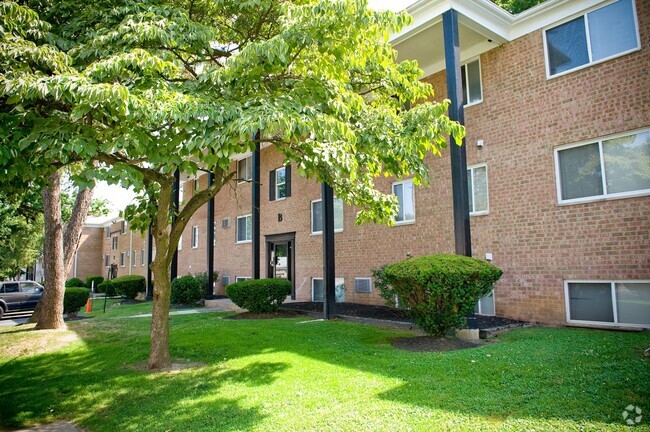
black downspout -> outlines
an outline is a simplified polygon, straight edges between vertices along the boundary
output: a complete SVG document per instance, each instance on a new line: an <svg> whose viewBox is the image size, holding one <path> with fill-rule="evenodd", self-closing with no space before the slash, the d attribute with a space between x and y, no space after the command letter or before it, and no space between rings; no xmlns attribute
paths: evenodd
<svg viewBox="0 0 650 432"><path fill-rule="evenodd" d="M214 212L215 198L213 197L208 201L207 212L207 283L205 295L206 300L214 299L214 279L213 275L214 271L214 249L215 245L214 241L215 227L215 216ZM214 182L214 175L211 171L208 175L208 187L212 186Z"/></svg>
<svg viewBox="0 0 650 432"><path fill-rule="evenodd" d="M252 156L252 162L253 166L252 173L252 279L260 279L260 140L261 134L259 129L254 138L255 142L255 149Z"/></svg>
<svg viewBox="0 0 650 432"><path fill-rule="evenodd" d="M461 146L457 146L453 142L450 146L451 162L454 223L455 243L456 255L472 256L468 193L466 150L464 138ZM443 13L443 25L446 71L447 85L447 96L451 102L449 106L449 118L464 124L463 94L460 59L458 14L452 9Z"/></svg>
<svg viewBox="0 0 650 432"><path fill-rule="evenodd" d="M323 317L326 321L335 315L335 249L334 226L334 210L333 189L323 181L322 188L323 233L323 250L324 292Z"/></svg>

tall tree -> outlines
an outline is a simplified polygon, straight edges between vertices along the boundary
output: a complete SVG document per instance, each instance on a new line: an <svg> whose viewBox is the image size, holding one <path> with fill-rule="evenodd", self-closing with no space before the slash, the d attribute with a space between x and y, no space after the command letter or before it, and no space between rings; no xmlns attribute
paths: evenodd
<svg viewBox="0 0 650 432"><path fill-rule="evenodd" d="M38 12L55 23L55 33L65 42L40 40L37 47L55 52L72 69L35 77L28 71L2 79L0 95L13 105L10 118L17 117L17 107L36 106L40 103L64 105L60 121L16 141L36 158L69 160L101 162L101 167L75 179L80 182L100 178L140 190L138 201L124 213L135 229L152 227L157 253L151 266L155 280L149 369L170 366L169 337L170 265L180 237L192 214L237 176L230 168L232 156L255 148L252 137L261 130L261 141L270 144L296 165L300 175L330 184L341 199L360 207L358 221L392 223L397 210L396 198L375 190L375 179L380 176L412 177L416 183L429 184L426 154L440 154L451 135L459 145L465 129L446 118L447 102L431 103L432 87L418 80L422 73L415 62L395 63L395 53L387 40L389 31L397 31L411 19L407 15L369 11L364 0L319 1L231 0L183 2L131 1L105 7L102 2L81 5L62 2ZM174 171L194 174L200 169L215 174L215 183L192 197L180 211L173 207ZM411 110L403 108L416 102Z"/></svg>

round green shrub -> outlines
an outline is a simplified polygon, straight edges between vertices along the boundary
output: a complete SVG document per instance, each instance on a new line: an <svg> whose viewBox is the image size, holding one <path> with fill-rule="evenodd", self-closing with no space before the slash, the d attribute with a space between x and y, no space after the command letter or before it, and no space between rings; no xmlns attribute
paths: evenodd
<svg viewBox="0 0 650 432"><path fill-rule="evenodd" d="M98 293L105 293L107 297L112 297L117 295L117 293L115 287L110 280L106 280L106 281L100 283L100 284L96 285L95 292Z"/></svg>
<svg viewBox="0 0 650 432"><path fill-rule="evenodd" d="M85 306L89 298L90 293L90 289L77 287L70 287L65 289L64 296L64 313L68 314L68 318L74 318L77 314L81 308Z"/></svg>
<svg viewBox="0 0 650 432"><path fill-rule="evenodd" d="M207 272L204 272L200 273L194 274L194 278L198 281L201 287L202 287L203 293L207 292L208 288L208 277ZM217 282L219 277L219 273L215 271L214 273L213 271L213 282L215 283Z"/></svg>
<svg viewBox="0 0 650 432"><path fill-rule="evenodd" d="M171 292L171 304L193 304L200 300L205 292L199 281L195 276L187 275L175 279L172 281Z"/></svg>
<svg viewBox="0 0 650 432"><path fill-rule="evenodd" d="M95 290L95 292L98 292L97 289L100 283L101 284L104 280L105 279L101 276L89 276L86 278L86 282L85 286L88 288L92 288L94 286ZM94 281L94 285L93 284Z"/></svg>
<svg viewBox="0 0 650 432"><path fill-rule="evenodd" d="M391 265L385 269L385 275L392 288L397 294L400 303L408 306L409 312L417 325L427 332L435 336L442 336L448 331L464 324L465 317L473 311L477 300L491 291L493 284L502 276L502 270L493 265L478 259L463 256L442 254L413 258Z"/></svg>
<svg viewBox="0 0 650 432"><path fill-rule="evenodd" d="M146 292L146 279L144 276L136 275L126 275L115 278L110 281L114 287L117 294L128 299L135 299L140 292Z"/></svg>
<svg viewBox="0 0 650 432"><path fill-rule="evenodd" d="M287 296L291 294L292 283L285 279L261 279L257 280L248 280L234 283L227 286L226 291L227 296L238 306L251 312L258 313L262 313L275 312L282 304Z"/></svg>
<svg viewBox="0 0 650 432"><path fill-rule="evenodd" d="M85 287L85 285L83 281L81 279L77 278L72 278L65 282L65 287Z"/></svg>

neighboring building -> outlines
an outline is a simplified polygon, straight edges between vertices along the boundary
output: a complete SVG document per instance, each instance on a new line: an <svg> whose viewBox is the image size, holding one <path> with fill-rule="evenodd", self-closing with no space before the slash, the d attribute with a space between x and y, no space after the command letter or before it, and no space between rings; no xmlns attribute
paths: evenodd
<svg viewBox="0 0 650 432"><path fill-rule="evenodd" d="M418 59L439 101L446 97L441 14L453 6L460 16L460 49L465 97L465 119L473 256L490 260L505 271L493 293L480 301L480 312L552 324L650 326L650 3L643 0L550 0L514 17L486 0L421 0L409 8L415 23L392 39L400 59ZM397 195L402 206L396 226L355 225L356 208L336 202L336 274L346 290L339 295L347 302L382 304L373 283L370 269L418 255L455 252L449 153L440 158L428 157L432 186L418 189L410 181L378 180L380 190ZM290 277L297 300L323 300L320 185L297 175L271 146L261 150L262 195L261 204L261 253L262 277ZM187 225L179 250L179 275L207 271L207 247L215 247L215 268L221 275L215 292L222 293L224 284L251 277L251 184L243 181L234 188L226 187L216 196L216 227L207 227L206 206L199 210ZM119 223L106 228L101 253L92 252L104 273L111 262L120 263L120 274L145 274L145 261L132 258L146 254L145 240L138 234L121 234ZM241 179L251 178L251 158L243 155L231 165ZM184 178L184 197L190 197L196 188L206 188L207 175L197 180ZM215 245L206 245L206 229L216 229Z"/></svg>

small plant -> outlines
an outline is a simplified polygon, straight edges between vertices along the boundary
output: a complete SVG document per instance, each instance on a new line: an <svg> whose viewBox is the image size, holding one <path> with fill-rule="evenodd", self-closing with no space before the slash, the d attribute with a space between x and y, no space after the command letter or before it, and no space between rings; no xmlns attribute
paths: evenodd
<svg viewBox="0 0 650 432"><path fill-rule="evenodd" d="M400 304L408 306L411 315L417 325L427 332L435 336L442 336L448 331L463 324L467 315L473 312L476 302L491 290L493 285L502 276L502 270L493 265L478 259L456 255L433 255L409 259L387 267L385 271L386 278L398 296Z"/></svg>
<svg viewBox="0 0 650 432"><path fill-rule="evenodd" d="M79 311L87 302L89 298L90 293L90 289L77 287L70 287L65 289L64 296L64 313L68 314L68 318L72 318L76 317Z"/></svg>
<svg viewBox="0 0 650 432"><path fill-rule="evenodd" d="M380 295L384 300L386 305L392 307L398 307L397 293L392 287L388 281L386 274L386 268L390 265L385 264L380 267L376 269L371 269L371 273L373 277L374 281L374 285L379 291Z"/></svg>
<svg viewBox="0 0 650 432"><path fill-rule="evenodd" d="M204 289L196 277L188 274L188 275L177 278L172 281L171 294L171 304L193 304L200 300L203 297Z"/></svg>
<svg viewBox="0 0 650 432"><path fill-rule="evenodd" d="M204 272L200 273L194 274L194 278L198 281L203 291L202 292L204 293L208 291L208 276L207 272ZM217 282L219 277L219 273L215 271L214 273L213 271L213 282L215 283Z"/></svg>
<svg viewBox="0 0 650 432"><path fill-rule="evenodd" d="M95 292L98 293L104 293L107 297L112 297L117 295L115 288L115 287L110 280L106 280L106 281L100 283L100 284L96 285Z"/></svg>
<svg viewBox="0 0 650 432"><path fill-rule="evenodd" d="M100 283L101 284L104 280L105 279L101 276L89 276L86 278L86 282L85 286L92 289L94 286L95 292L98 292L97 289Z"/></svg>
<svg viewBox="0 0 650 432"><path fill-rule="evenodd" d="M251 312L258 313L267 313L277 311L291 291L292 286L290 281L283 279L260 279L258 280L248 280L234 283L227 286L226 291L227 296L238 306Z"/></svg>
<svg viewBox="0 0 650 432"><path fill-rule="evenodd" d="M111 285L113 285L117 294L129 299L135 299L140 292L146 292L146 279L144 276L136 275L124 275L111 280Z"/></svg>
<svg viewBox="0 0 650 432"><path fill-rule="evenodd" d="M85 287L85 286L84 282L81 279L74 277L65 282L65 287Z"/></svg>

